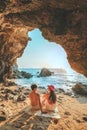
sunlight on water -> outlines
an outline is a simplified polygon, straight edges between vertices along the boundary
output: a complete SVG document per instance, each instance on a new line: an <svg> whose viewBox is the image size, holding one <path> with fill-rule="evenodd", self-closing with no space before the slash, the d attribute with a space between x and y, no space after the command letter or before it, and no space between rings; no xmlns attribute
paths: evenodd
<svg viewBox="0 0 87 130"><path fill-rule="evenodd" d="M56 88L70 88L77 83L80 82L84 84L87 84L87 78L80 74L75 72L70 66L67 59L67 55L63 47L58 44L54 43L55 42L50 42L42 36L42 32L37 28L28 33L28 36L31 37L32 40L28 42L27 47L26 47L22 56L22 57L17 59L18 68L23 68L19 70L28 72L32 74L33 76L32 78L28 79L23 78L21 79L17 79L14 81L20 85L28 87L33 83L35 83L40 87L44 87L46 88L48 84L52 84L55 85ZM39 69L28 69L26 68L55 68L50 70L53 72L55 73L51 76L47 77L38 77L38 75L41 70ZM56 69L57 68L59 68L64 70L61 74L61 71L59 73L59 69ZM23 69L24 67L25 69Z"/></svg>
<svg viewBox="0 0 87 130"><path fill-rule="evenodd" d="M20 69L20 70L28 72L32 74L33 76L32 78L28 79L23 78L21 79L16 79L15 82L20 85L23 86L30 87L30 85L34 83L38 85L38 87L43 87L47 88L47 85L52 84L57 88L70 88L77 83L80 82L87 85L87 78L86 78L82 75L75 72L76 73L71 74L71 75L66 73L62 73L62 74L55 71L55 69L51 69L52 73L53 72L55 73L51 75L53 76L45 77L38 77L39 72L40 74L41 69Z"/></svg>

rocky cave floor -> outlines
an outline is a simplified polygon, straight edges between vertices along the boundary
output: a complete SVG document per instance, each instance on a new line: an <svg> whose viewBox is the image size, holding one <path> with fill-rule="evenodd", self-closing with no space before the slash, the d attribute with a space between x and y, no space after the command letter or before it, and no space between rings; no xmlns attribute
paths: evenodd
<svg viewBox="0 0 87 130"><path fill-rule="evenodd" d="M30 92L30 90L26 88L21 87L15 84L7 86L5 84L1 83L0 86L0 130L87 130L87 97L81 96L79 95L75 97L70 96L63 93L57 93L56 91L57 97L57 105L61 118L59 119L54 119L43 117L34 116L24 112L24 111L29 105L29 100L28 96ZM42 90L41 88L40 93L43 94L44 92L43 88Z"/></svg>

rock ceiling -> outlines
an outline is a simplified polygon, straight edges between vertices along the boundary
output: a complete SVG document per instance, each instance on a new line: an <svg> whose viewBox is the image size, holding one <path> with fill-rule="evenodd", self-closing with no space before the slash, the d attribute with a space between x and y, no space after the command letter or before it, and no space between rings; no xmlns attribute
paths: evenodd
<svg viewBox="0 0 87 130"><path fill-rule="evenodd" d="M65 50L67 54L67 58L71 66L74 70L87 76L87 0L77 0L79 1L73 0L0 0L0 74L1 78L6 76L10 74L11 72L11 66L16 63L16 59L22 55L25 48L29 39L27 33L35 28L39 28L42 32L42 35L47 39L61 45Z"/></svg>

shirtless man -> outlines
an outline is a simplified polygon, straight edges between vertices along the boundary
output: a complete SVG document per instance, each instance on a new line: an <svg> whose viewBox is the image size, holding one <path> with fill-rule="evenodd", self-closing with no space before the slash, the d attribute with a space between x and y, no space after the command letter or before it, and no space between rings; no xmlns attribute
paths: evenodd
<svg viewBox="0 0 87 130"><path fill-rule="evenodd" d="M42 113L42 108L40 100L40 96L37 92L37 85L36 84L32 84L31 87L32 91L29 95L30 100L31 104L31 110L39 110L40 109Z"/></svg>

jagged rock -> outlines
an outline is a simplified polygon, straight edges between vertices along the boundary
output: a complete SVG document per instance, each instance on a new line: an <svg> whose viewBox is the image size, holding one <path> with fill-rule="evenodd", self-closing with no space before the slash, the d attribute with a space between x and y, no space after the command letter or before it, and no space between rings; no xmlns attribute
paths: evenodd
<svg viewBox="0 0 87 130"><path fill-rule="evenodd" d="M42 126L40 126L36 129L40 130L44 130L44 127Z"/></svg>
<svg viewBox="0 0 87 130"><path fill-rule="evenodd" d="M4 11L6 7L7 2L9 2L9 0L3 0L5 1L0 0L0 13Z"/></svg>
<svg viewBox="0 0 87 130"><path fill-rule="evenodd" d="M65 93L64 89L60 88L58 88L58 92L61 93Z"/></svg>
<svg viewBox="0 0 87 130"><path fill-rule="evenodd" d="M82 119L87 122L87 117L83 117Z"/></svg>
<svg viewBox="0 0 87 130"><path fill-rule="evenodd" d="M19 0L17 1L24 3L22 4L27 4L33 1L31 0Z"/></svg>
<svg viewBox="0 0 87 130"><path fill-rule="evenodd" d="M64 114L67 115L72 115L67 111L66 110Z"/></svg>
<svg viewBox="0 0 87 130"><path fill-rule="evenodd" d="M0 81L3 81L3 75L5 68L5 64L3 60L0 60Z"/></svg>
<svg viewBox="0 0 87 130"><path fill-rule="evenodd" d="M65 93L65 95L72 96L73 97L74 96L71 90L67 90Z"/></svg>
<svg viewBox="0 0 87 130"><path fill-rule="evenodd" d="M23 91L24 95L29 95L30 91L29 89L26 89Z"/></svg>
<svg viewBox="0 0 87 130"><path fill-rule="evenodd" d="M43 68L40 73L39 76L40 77L52 76L51 75L51 73L48 69L44 68Z"/></svg>
<svg viewBox="0 0 87 130"><path fill-rule="evenodd" d="M8 99L6 100L13 100L14 96L13 94L7 94L6 98Z"/></svg>
<svg viewBox="0 0 87 130"><path fill-rule="evenodd" d="M1 104L0 106L4 107L5 105L6 104Z"/></svg>
<svg viewBox="0 0 87 130"><path fill-rule="evenodd" d="M16 96L13 97L13 102L16 103L18 98L17 94Z"/></svg>
<svg viewBox="0 0 87 130"><path fill-rule="evenodd" d="M21 72L22 77L27 78L27 79L32 77L32 75L26 72L22 71Z"/></svg>
<svg viewBox="0 0 87 130"><path fill-rule="evenodd" d="M32 77L33 76L29 73L23 71L19 71L18 68L17 64L16 63L13 67L13 78L17 78L15 79L20 78L27 78L28 79Z"/></svg>
<svg viewBox="0 0 87 130"><path fill-rule="evenodd" d="M15 90L5 89L4 90L5 95L6 94L10 93L11 94L16 95L16 94Z"/></svg>
<svg viewBox="0 0 87 130"><path fill-rule="evenodd" d="M85 96L83 95L87 95L87 85L83 85L82 83L78 83L71 89L77 94L79 94Z"/></svg>
<svg viewBox="0 0 87 130"><path fill-rule="evenodd" d="M47 89L45 87L41 86L37 87L40 89L44 89L42 90Z"/></svg>
<svg viewBox="0 0 87 130"><path fill-rule="evenodd" d="M19 102L20 101L24 101L26 97L24 94L22 94L18 96L17 101Z"/></svg>
<svg viewBox="0 0 87 130"><path fill-rule="evenodd" d="M0 60L0 75L4 72L5 66L5 64L3 60Z"/></svg>
<svg viewBox="0 0 87 130"><path fill-rule="evenodd" d="M6 113L4 111L0 111L0 122L3 121L7 120L6 119Z"/></svg>
<svg viewBox="0 0 87 130"><path fill-rule="evenodd" d="M71 96L72 96L72 92L65 92L66 95Z"/></svg>
<svg viewBox="0 0 87 130"><path fill-rule="evenodd" d="M18 85L16 83L11 81L8 81L4 83L6 87L11 86L13 86Z"/></svg>

